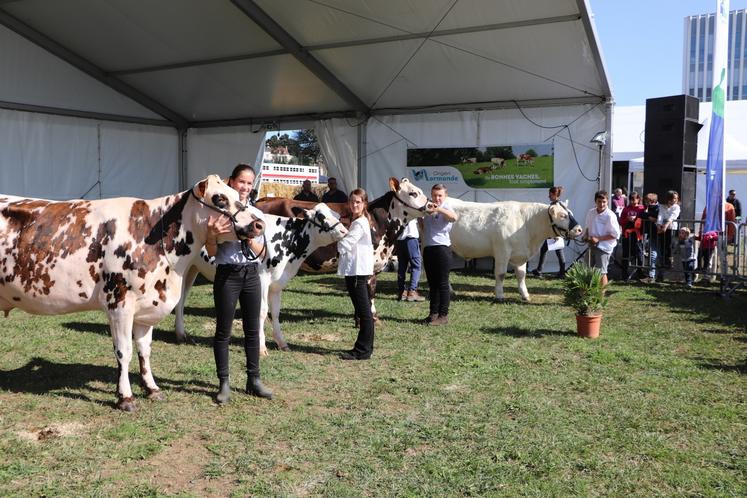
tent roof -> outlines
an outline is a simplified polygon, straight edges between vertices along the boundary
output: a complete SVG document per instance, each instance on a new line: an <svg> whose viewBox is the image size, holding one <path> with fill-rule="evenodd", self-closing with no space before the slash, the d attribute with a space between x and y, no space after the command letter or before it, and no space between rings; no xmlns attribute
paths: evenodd
<svg viewBox="0 0 747 498"><path fill-rule="evenodd" d="M47 0L0 0L0 24L58 57L134 102L124 114L136 119L163 120L180 127L255 123L306 118L513 106L515 101L527 106L611 100L611 92L587 0L211 0L71 0L51 2ZM38 104L20 85L12 92L0 85L0 101L7 107ZM58 111L90 111L70 97ZM54 81L45 90L55 90Z"/></svg>

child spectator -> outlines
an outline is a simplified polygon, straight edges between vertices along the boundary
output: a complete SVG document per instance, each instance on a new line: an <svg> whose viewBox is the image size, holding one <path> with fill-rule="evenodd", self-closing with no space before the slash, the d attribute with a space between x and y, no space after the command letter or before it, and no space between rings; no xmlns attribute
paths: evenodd
<svg viewBox="0 0 747 498"><path fill-rule="evenodd" d="M680 258L681 260L687 287L692 287L693 285L694 272L696 267L696 252L695 237L691 233L690 229L686 227L679 228L678 237L678 242L675 247L675 251L680 254Z"/></svg>

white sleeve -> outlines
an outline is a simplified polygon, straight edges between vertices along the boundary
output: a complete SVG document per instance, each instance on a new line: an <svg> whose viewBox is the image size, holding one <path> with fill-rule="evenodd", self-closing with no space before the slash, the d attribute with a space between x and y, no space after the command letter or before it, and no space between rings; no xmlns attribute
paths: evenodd
<svg viewBox="0 0 747 498"><path fill-rule="evenodd" d="M360 240L365 236L365 231L367 228L363 222L359 219L352 223L348 232L337 244L338 251L348 253L352 251Z"/></svg>

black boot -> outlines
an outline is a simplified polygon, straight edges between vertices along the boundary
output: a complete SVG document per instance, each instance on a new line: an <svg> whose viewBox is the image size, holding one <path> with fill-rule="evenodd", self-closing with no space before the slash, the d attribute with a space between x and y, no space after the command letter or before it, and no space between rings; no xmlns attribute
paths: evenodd
<svg viewBox="0 0 747 498"><path fill-rule="evenodd" d="M246 393L259 397L268 399L272 399L273 394L271 390L267 389L262 383L259 376L251 376L247 378Z"/></svg>
<svg viewBox="0 0 747 498"><path fill-rule="evenodd" d="M223 404L227 403L230 399L230 386L229 379L228 378L224 379L221 379L220 382L219 390L216 396L216 400L218 404Z"/></svg>

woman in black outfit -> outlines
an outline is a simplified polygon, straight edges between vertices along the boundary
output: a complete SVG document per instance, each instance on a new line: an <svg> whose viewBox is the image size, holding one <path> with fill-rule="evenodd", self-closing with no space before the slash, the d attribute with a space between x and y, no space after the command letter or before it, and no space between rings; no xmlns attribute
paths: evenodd
<svg viewBox="0 0 747 498"><path fill-rule="evenodd" d="M537 267L531 271L532 275L542 278L542 270L548 250L547 240L545 240L541 248ZM559 268L558 277L563 278L565 274L566 263L564 253L564 248L554 250L558 259ZM563 186L554 186L549 189L549 195L550 205L554 204L560 201L563 189Z"/></svg>
<svg viewBox="0 0 747 498"><path fill-rule="evenodd" d="M224 215L216 218L210 217L208 224L208 232L206 247L208 254L216 258L217 269L213 288L216 313L216 329L213 346L218 378L220 384L216 399L219 404L227 403L230 398L229 365L229 345L237 300L240 304L244 334L244 346L247 364L247 377L246 392L259 397L271 399L273 393L260 382L259 355L259 317L261 302L261 293L259 275L259 255L263 248L263 243L257 239L245 242L233 241L217 243L216 236L232 232L232 222ZM239 192L240 199L244 204L248 201L256 173L250 165L240 164L234 168L228 184Z"/></svg>

